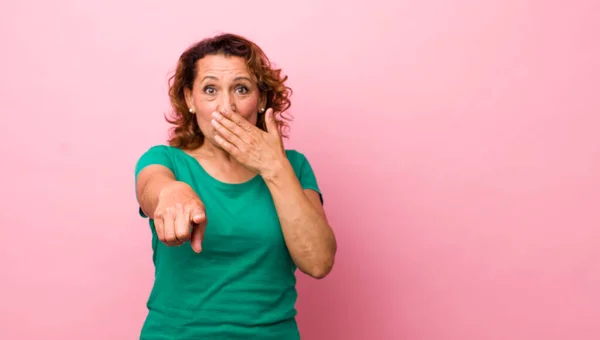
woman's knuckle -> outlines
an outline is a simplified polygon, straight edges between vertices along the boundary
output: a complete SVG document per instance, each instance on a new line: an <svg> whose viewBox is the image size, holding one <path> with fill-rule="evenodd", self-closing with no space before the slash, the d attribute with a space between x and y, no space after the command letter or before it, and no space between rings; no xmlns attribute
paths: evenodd
<svg viewBox="0 0 600 340"><path fill-rule="evenodd" d="M177 239L180 243L181 242L187 241L189 239L189 235L185 232L180 232L179 234L178 232Z"/></svg>

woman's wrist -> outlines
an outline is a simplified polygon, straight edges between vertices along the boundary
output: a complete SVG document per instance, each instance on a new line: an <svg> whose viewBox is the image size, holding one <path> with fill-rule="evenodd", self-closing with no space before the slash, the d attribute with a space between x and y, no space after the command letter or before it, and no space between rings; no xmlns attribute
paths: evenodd
<svg viewBox="0 0 600 340"><path fill-rule="evenodd" d="M267 169L261 173L261 175L267 184L274 184L282 179L287 177L291 174L295 174L293 168L291 164L287 158L283 158L282 160L270 163Z"/></svg>

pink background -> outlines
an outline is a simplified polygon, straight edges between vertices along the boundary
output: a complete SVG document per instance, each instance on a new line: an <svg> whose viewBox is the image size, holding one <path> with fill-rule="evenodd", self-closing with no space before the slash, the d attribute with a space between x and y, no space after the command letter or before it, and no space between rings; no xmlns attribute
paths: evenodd
<svg viewBox="0 0 600 340"><path fill-rule="evenodd" d="M260 44L276 64L284 68L294 89L292 137L288 144L309 156L325 194L326 208L340 242L336 268L323 282L300 277L299 320L304 339L424 339L433 340L600 339L600 19L599 1L464 0L460 1L327 1L267 1L191 1L169 4L165 1L58 1L3 1L0 6L0 74L2 226L0 253L0 339L136 339L145 315L145 303L153 280L148 222L137 217L133 183L133 163L148 146L165 141L167 126L161 115L167 110L166 79L183 49L198 39L226 30L245 35Z"/></svg>

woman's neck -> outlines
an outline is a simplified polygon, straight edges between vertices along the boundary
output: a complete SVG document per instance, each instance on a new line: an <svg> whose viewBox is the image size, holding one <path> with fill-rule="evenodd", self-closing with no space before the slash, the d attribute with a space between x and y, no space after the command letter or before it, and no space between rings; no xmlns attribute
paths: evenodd
<svg viewBox="0 0 600 340"><path fill-rule="evenodd" d="M199 157L206 158L216 161L220 163L228 164L233 163L238 163L229 153L218 146L215 145L212 141L205 137L204 143L198 148L189 152L192 154Z"/></svg>

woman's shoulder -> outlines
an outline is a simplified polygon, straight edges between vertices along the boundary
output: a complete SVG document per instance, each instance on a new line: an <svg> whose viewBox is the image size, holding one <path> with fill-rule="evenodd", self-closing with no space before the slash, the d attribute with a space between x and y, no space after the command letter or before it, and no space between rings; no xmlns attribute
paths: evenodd
<svg viewBox="0 0 600 340"><path fill-rule="evenodd" d="M176 156L183 152L181 149L176 147L165 144L153 144L155 145L151 145L142 151L142 156L151 155L159 155L168 156L173 157L171 156Z"/></svg>
<svg viewBox="0 0 600 340"><path fill-rule="evenodd" d="M179 148L164 144L154 144L142 150L137 162L137 168L140 169L148 165L157 164L165 166L172 169L179 163L185 161L186 155L183 150L179 149Z"/></svg>
<svg viewBox="0 0 600 340"><path fill-rule="evenodd" d="M306 171L306 169L310 169L311 167L310 163L306 155L302 152L296 149L285 149L286 155L290 163L297 174L299 174Z"/></svg>
<svg viewBox="0 0 600 340"><path fill-rule="evenodd" d="M301 152L296 149L286 149L285 151L288 159L293 165L297 163L300 163L306 161L306 156Z"/></svg>
<svg viewBox="0 0 600 340"><path fill-rule="evenodd" d="M137 160L135 168L136 168L136 175L144 168L150 165L155 165L153 164L162 165L171 169L173 168L173 162L171 154L171 148L167 145L159 144L158 144L143 148L140 153Z"/></svg>

